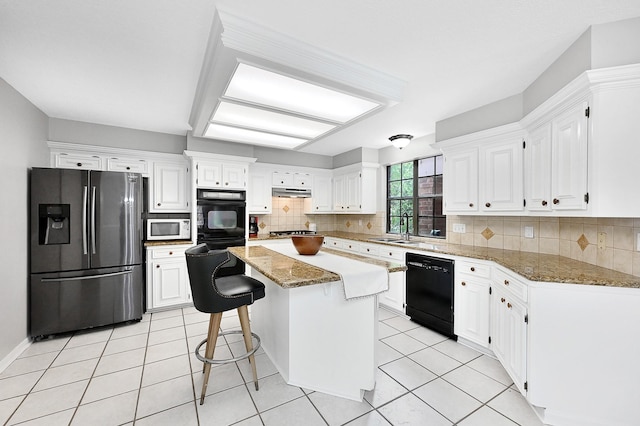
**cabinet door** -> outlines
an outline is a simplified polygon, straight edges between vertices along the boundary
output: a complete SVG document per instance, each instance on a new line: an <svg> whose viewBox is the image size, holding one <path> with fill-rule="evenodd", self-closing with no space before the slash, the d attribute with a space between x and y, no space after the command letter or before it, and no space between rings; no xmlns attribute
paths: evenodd
<svg viewBox="0 0 640 426"><path fill-rule="evenodd" d="M272 185L276 187L294 187L294 174L287 172L280 172L276 171L272 173Z"/></svg>
<svg viewBox="0 0 640 426"><path fill-rule="evenodd" d="M333 210L340 212L344 212L346 209L346 175L340 175L333 178Z"/></svg>
<svg viewBox="0 0 640 426"><path fill-rule="evenodd" d="M587 118L584 112L589 104L583 103L568 111L552 121L552 169L551 173L552 179L552 201L554 210L563 210L586 209L587 205L585 198L587 191Z"/></svg>
<svg viewBox="0 0 640 426"><path fill-rule="evenodd" d="M393 310L405 314L405 271L399 272L389 273L389 290L380 294L378 299L379 303Z"/></svg>
<svg viewBox="0 0 640 426"><path fill-rule="evenodd" d="M257 174L251 173L249 178L248 199L248 207L249 213L258 214L272 213L272 193L269 178L266 174Z"/></svg>
<svg viewBox="0 0 640 426"><path fill-rule="evenodd" d="M332 193L331 178L328 176L317 175L313 181L313 185L311 203L311 209L304 213L325 212L329 212L332 208Z"/></svg>
<svg viewBox="0 0 640 426"><path fill-rule="evenodd" d="M247 185L246 184L246 170L245 166L241 165L229 164L222 164L222 187L226 189L245 189Z"/></svg>
<svg viewBox="0 0 640 426"><path fill-rule="evenodd" d="M197 186L203 188L218 188L222 187L222 163L214 163L198 162L196 166L197 170Z"/></svg>
<svg viewBox="0 0 640 426"><path fill-rule="evenodd" d="M95 155L69 154L67 153L59 153L54 155L54 163L53 167L58 168L89 170L103 170L104 166L102 157Z"/></svg>
<svg viewBox="0 0 640 426"><path fill-rule="evenodd" d="M481 209L489 212L496 211L518 211L524 209L523 184L523 149L522 140L516 139L511 141L490 146L481 149L480 177L482 192Z"/></svg>
<svg viewBox="0 0 640 426"><path fill-rule="evenodd" d="M188 284L187 277L186 261L153 261L151 265L152 275L153 308L163 307L185 303L189 302L189 293L187 289Z"/></svg>
<svg viewBox="0 0 640 426"><path fill-rule="evenodd" d="M491 297L491 347L494 353L522 394L526 393L524 386L526 380L527 344L527 328L526 317L527 311L526 306L512 297L497 286L493 286L493 293Z"/></svg>
<svg viewBox="0 0 640 426"><path fill-rule="evenodd" d="M476 149L471 149L467 151L445 155L445 163L444 182L445 190L444 194L445 208L447 212L464 212L477 211L478 187L478 153Z"/></svg>
<svg viewBox="0 0 640 426"><path fill-rule="evenodd" d="M152 177L153 183L152 201L150 205L151 212L158 211L170 211L175 212L188 211L187 190L187 167L184 165L160 163L155 163Z"/></svg>
<svg viewBox="0 0 640 426"><path fill-rule="evenodd" d="M455 287L454 310L455 314L454 321L454 328L455 334L484 347L488 347L490 299L489 290L490 285L488 281L480 280L472 276L460 274L456 274Z"/></svg>
<svg viewBox="0 0 640 426"><path fill-rule="evenodd" d="M305 173L294 173L293 178L293 183L294 187L299 188L305 188L312 187L312 178L311 174Z"/></svg>
<svg viewBox="0 0 640 426"><path fill-rule="evenodd" d="M146 174L148 170L147 167L147 161L142 159L130 159L114 158L112 157L107 159L107 170L109 171L132 172Z"/></svg>
<svg viewBox="0 0 640 426"><path fill-rule="evenodd" d="M533 131L526 142L526 146L524 154L525 162L525 195L527 200L526 207L528 211L549 211L552 205L551 198L551 125L547 124Z"/></svg>
<svg viewBox="0 0 640 426"><path fill-rule="evenodd" d="M345 179L346 191L346 211L359 211L361 207L361 176L360 172L354 172L346 175Z"/></svg>

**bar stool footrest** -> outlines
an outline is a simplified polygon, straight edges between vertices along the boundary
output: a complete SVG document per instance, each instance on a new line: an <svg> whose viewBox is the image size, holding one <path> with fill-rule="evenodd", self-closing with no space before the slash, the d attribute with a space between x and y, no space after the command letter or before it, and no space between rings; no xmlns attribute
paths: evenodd
<svg viewBox="0 0 640 426"><path fill-rule="evenodd" d="M254 354L260 347L261 343L259 336L251 331L251 336L255 339L256 343L251 351L249 351L237 357L218 360L210 359L203 357L200 353L200 348L206 343L208 339L205 339L200 342L195 349L195 354L196 358L202 362L212 364L222 364L239 361L247 358ZM227 331L218 333L218 337L221 336L233 334L243 334L242 330L231 330Z"/></svg>

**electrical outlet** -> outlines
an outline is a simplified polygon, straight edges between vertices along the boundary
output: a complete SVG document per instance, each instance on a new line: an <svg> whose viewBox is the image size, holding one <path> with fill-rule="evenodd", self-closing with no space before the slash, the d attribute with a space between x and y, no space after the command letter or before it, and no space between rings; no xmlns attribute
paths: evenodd
<svg viewBox="0 0 640 426"><path fill-rule="evenodd" d="M359 219L358 221L358 225L361 226L362 226L362 219Z"/></svg>
<svg viewBox="0 0 640 426"><path fill-rule="evenodd" d="M525 226L524 229L524 234L525 238L534 238L534 227L532 226Z"/></svg>
<svg viewBox="0 0 640 426"><path fill-rule="evenodd" d="M599 233L598 234L598 249L604 250L606 247L606 233L602 232L601 232Z"/></svg>
<svg viewBox="0 0 640 426"><path fill-rule="evenodd" d="M453 224L453 232L456 233L466 233L466 225L464 224Z"/></svg>

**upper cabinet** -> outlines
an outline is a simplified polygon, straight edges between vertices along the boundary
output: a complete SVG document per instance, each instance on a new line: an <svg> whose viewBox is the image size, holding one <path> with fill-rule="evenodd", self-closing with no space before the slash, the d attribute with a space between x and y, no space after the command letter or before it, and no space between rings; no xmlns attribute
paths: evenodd
<svg viewBox="0 0 640 426"><path fill-rule="evenodd" d="M336 213L353 213L376 214L376 195L377 191L373 190L377 185L377 170L380 165L363 163L357 165L344 167L339 169L335 169L333 175L333 211Z"/></svg>
<svg viewBox="0 0 640 426"><path fill-rule="evenodd" d="M242 164L208 161L206 161L196 161L195 165L197 173L196 184L198 188L240 189L246 189L247 185L247 164Z"/></svg>
<svg viewBox="0 0 640 426"><path fill-rule="evenodd" d="M270 177L268 172L261 170L255 170L251 169L249 173L249 183L247 195L247 206L249 214L268 214L272 213L272 194Z"/></svg>
<svg viewBox="0 0 640 426"><path fill-rule="evenodd" d="M151 188L149 208L150 212L190 212L188 176L188 167L186 161L172 163L164 163L158 162L154 163L153 172L150 178L150 183L149 187Z"/></svg>
<svg viewBox="0 0 640 426"><path fill-rule="evenodd" d="M444 177L444 208L447 213L474 214L490 214L494 212L522 212L524 207L523 146L524 133L519 126L510 125L462 139L451 145L442 145L445 160Z"/></svg>
<svg viewBox="0 0 640 426"><path fill-rule="evenodd" d="M330 213L332 210L332 182L330 173L322 172L324 173L318 173L313 176L312 193L312 197L304 199L304 214Z"/></svg>
<svg viewBox="0 0 640 426"><path fill-rule="evenodd" d="M581 102L544 124L531 131L526 143L525 155L527 207L528 211L586 210L588 198L587 181L588 160L587 155L588 141L587 136L588 132L587 119L588 103Z"/></svg>
<svg viewBox="0 0 640 426"><path fill-rule="evenodd" d="M640 131L640 64L624 66L586 71L518 122L435 143L445 156L445 209L448 213L489 215L493 213L503 215L518 214L590 217L640 217L640 197L628 196L636 192L637 160L640 156L640 144L634 143Z"/></svg>

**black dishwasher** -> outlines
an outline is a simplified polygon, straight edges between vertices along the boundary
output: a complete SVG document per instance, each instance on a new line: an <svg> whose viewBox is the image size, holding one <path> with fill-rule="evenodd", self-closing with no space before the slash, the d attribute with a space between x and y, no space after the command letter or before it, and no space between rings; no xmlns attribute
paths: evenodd
<svg viewBox="0 0 640 426"><path fill-rule="evenodd" d="M406 253L406 265L408 269L406 273L406 314L414 321L451 338L456 339L453 326L454 316L454 261L411 253Z"/></svg>

